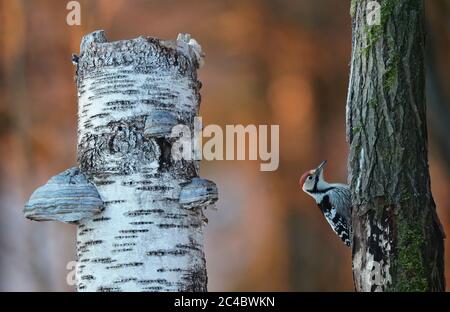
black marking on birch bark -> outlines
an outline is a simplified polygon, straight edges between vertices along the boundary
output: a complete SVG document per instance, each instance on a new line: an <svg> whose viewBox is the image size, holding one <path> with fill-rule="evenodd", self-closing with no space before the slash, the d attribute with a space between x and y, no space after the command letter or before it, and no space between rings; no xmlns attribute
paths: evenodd
<svg viewBox="0 0 450 312"><path fill-rule="evenodd" d="M117 261L115 260L114 260L109 257L105 258L96 258L90 259L90 262L95 263L105 263L107 264L112 263Z"/></svg>
<svg viewBox="0 0 450 312"><path fill-rule="evenodd" d="M176 247L178 248L189 249L193 250L200 251L202 250L200 246L192 244L191 245L181 244L177 244Z"/></svg>
<svg viewBox="0 0 450 312"><path fill-rule="evenodd" d="M149 284L157 284L167 286L171 286L173 283L170 282L165 279L150 279L148 280L138 280L137 283L146 285Z"/></svg>
<svg viewBox="0 0 450 312"><path fill-rule="evenodd" d="M97 291L100 292L118 292L122 290L118 287L111 287L105 286L101 286L97 288Z"/></svg>
<svg viewBox="0 0 450 312"><path fill-rule="evenodd" d="M201 219L201 222L197 223L192 223L188 226L191 226L193 228L201 228L203 225L205 221L207 224L208 220L206 219L207 220Z"/></svg>
<svg viewBox="0 0 450 312"><path fill-rule="evenodd" d="M121 247L132 246L136 246L136 243L115 243L114 242L113 247Z"/></svg>
<svg viewBox="0 0 450 312"><path fill-rule="evenodd" d="M136 210L125 213L126 216L133 217L149 215L157 213L158 214L164 213L164 210L162 209L138 209L140 210Z"/></svg>
<svg viewBox="0 0 450 312"><path fill-rule="evenodd" d="M91 221L96 222L98 222L107 221L111 219L112 218L105 217L101 217L99 218L95 218Z"/></svg>
<svg viewBox="0 0 450 312"><path fill-rule="evenodd" d="M132 233L132 234L139 233L145 233L149 231L148 229L129 229L127 230L119 230L119 233L125 233L123 234Z"/></svg>
<svg viewBox="0 0 450 312"><path fill-rule="evenodd" d="M78 235L83 236L81 235L85 235L85 234L94 230L93 228L86 228L84 229L80 231L79 231Z"/></svg>
<svg viewBox="0 0 450 312"><path fill-rule="evenodd" d="M104 205L107 206L114 204L119 204L127 202L124 200L113 200L111 201L104 201Z"/></svg>
<svg viewBox="0 0 450 312"><path fill-rule="evenodd" d="M115 269L120 268L135 267L139 267L144 265L144 263L142 262L132 262L128 263L122 263L112 266L107 266L106 269Z"/></svg>
<svg viewBox="0 0 450 312"><path fill-rule="evenodd" d="M152 221L138 221L136 222L129 222L130 225L150 225L155 223Z"/></svg>
<svg viewBox="0 0 450 312"><path fill-rule="evenodd" d="M122 284L124 283L137 281L137 278L124 278L120 279L112 282L115 284Z"/></svg>
<svg viewBox="0 0 450 312"><path fill-rule="evenodd" d="M167 229L172 228L186 228L186 229L190 227L187 225L171 224L157 224L158 227L161 228Z"/></svg>
<svg viewBox="0 0 450 312"><path fill-rule="evenodd" d="M122 248L118 249L113 249L110 251L114 254L115 253L120 253L133 251L133 248Z"/></svg>
<svg viewBox="0 0 450 312"><path fill-rule="evenodd" d="M94 276L90 275L82 275L81 278L81 280L94 280L95 278Z"/></svg>
<svg viewBox="0 0 450 312"><path fill-rule="evenodd" d="M152 286L150 287L143 287L144 292L145 291L154 292L159 292L163 290L164 288L160 286Z"/></svg>
<svg viewBox="0 0 450 312"><path fill-rule="evenodd" d="M183 219L189 215L187 214L178 214L166 213L163 218L168 219Z"/></svg>
<svg viewBox="0 0 450 312"><path fill-rule="evenodd" d="M187 271L180 268L160 268L156 270L158 271L156 272L162 272L160 273L169 272L180 272Z"/></svg>
<svg viewBox="0 0 450 312"><path fill-rule="evenodd" d="M136 235L124 235L120 236L116 236L113 238L118 239L124 239L135 238L139 237Z"/></svg>
<svg viewBox="0 0 450 312"><path fill-rule="evenodd" d="M101 240L90 240L85 242L84 242L83 246L90 246L100 244L104 242Z"/></svg>
<svg viewBox="0 0 450 312"><path fill-rule="evenodd" d="M108 113L98 113L100 114L96 114L89 117L89 119L95 119L100 118L100 119L110 116L110 114Z"/></svg>
<svg viewBox="0 0 450 312"><path fill-rule="evenodd" d="M162 185L158 185L156 186L144 186L135 188L138 190L145 191L166 191L171 190L174 188L172 187Z"/></svg>
<svg viewBox="0 0 450 312"><path fill-rule="evenodd" d="M98 185L108 185L113 184L116 182L112 180L107 181L109 180L97 180L95 184Z"/></svg>
<svg viewBox="0 0 450 312"><path fill-rule="evenodd" d="M157 257L166 256L183 256L187 254L187 251L185 250L181 250L177 249L173 250L163 250L159 249L161 250L157 250L146 252L147 256L159 256Z"/></svg>

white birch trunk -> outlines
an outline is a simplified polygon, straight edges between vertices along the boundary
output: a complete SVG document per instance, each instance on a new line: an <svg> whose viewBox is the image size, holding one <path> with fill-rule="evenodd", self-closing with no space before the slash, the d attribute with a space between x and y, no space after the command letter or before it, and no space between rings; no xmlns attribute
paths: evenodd
<svg viewBox="0 0 450 312"><path fill-rule="evenodd" d="M198 175L198 164L194 161L173 161L170 156L171 145L174 139L167 136L149 136L143 132L150 116L163 112L173 114L179 123L193 127L193 118L198 114L200 99L199 90L201 85L197 78L196 70L200 63L199 52L184 40L168 41L141 37L131 40L108 42L101 30L85 36L81 45L80 57L76 58L79 105L78 136L78 160L80 168L95 185L105 204L104 211L92 219L79 221L77 236L77 287L79 291L206 291L207 283L206 264L203 249L202 216L201 209L183 209L179 203L180 189Z"/></svg>

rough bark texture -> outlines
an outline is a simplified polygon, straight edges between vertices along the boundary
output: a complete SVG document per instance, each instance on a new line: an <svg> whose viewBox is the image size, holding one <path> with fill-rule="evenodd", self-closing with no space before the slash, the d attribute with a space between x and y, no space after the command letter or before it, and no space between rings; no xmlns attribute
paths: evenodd
<svg viewBox="0 0 450 312"><path fill-rule="evenodd" d="M77 275L79 291L206 291L207 284L206 265L203 249L202 216L201 209L183 209L179 203L180 189L198 175L198 164L194 161L173 161L170 156L171 146L174 139L167 136L149 136L144 133L146 120L164 112L174 116L179 123L193 127L193 118L198 113L200 99L199 90L201 85L197 78L198 59L191 55L187 43L140 37L132 40L108 42L103 32L99 31L86 36L83 40L79 58L75 56L79 102L78 143L78 157L79 167L96 186L105 204L104 211L93 219L80 222L77 235L77 250L78 262Z"/></svg>
<svg viewBox="0 0 450 312"><path fill-rule="evenodd" d="M426 111L424 76L424 5L422 0L381 0L381 24L370 26L366 21L368 1L353 0L351 8L353 33L351 67L347 108L347 138L350 144L349 175L353 200L353 272L356 291L445 291L445 285L443 255L443 234L436 212L430 188L430 178L428 169Z"/></svg>

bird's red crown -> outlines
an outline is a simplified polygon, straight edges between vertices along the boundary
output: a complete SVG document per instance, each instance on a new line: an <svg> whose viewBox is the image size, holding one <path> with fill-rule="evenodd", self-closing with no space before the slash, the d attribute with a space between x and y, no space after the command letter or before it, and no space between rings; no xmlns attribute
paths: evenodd
<svg viewBox="0 0 450 312"><path fill-rule="evenodd" d="M299 181L300 188L301 187L303 187L303 185L308 176L314 173L314 170L310 170L310 171L305 172L301 177Z"/></svg>

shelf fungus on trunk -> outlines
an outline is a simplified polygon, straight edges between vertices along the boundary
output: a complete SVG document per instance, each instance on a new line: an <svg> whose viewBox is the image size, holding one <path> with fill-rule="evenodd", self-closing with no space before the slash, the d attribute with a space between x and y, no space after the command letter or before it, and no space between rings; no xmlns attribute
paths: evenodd
<svg viewBox="0 0 450 312"><path fill-rule="evenodd" d="M209 206L214 204L218 199L218 190L216 184L212 181L200 178L193 178L190 183L189 183L182 188L180 194L179 202L183 208L188 209L192 209L198 207L205 208Z"/></svg>
<svg viewBox="0 0 450 312"><path fill-rule="evenodd" d="M175 115L169 112L160 110L156 110L150 112L147 116L145 121L144 134L147 137L153 137L158 138L167 137L171 134L172 128L178 124L178 121Z"/></svg>
<svg viewBox="0 0 450 312"><path fill-rule="evenodd" d="M29 200L25 205L24 214L26 218L36 221L58 221L66 223L75 223L86 218L90 218L99 213L103 210L103 202L96 188L77 167L73 167L53 177L45 184L34 191Z"/></svg>

